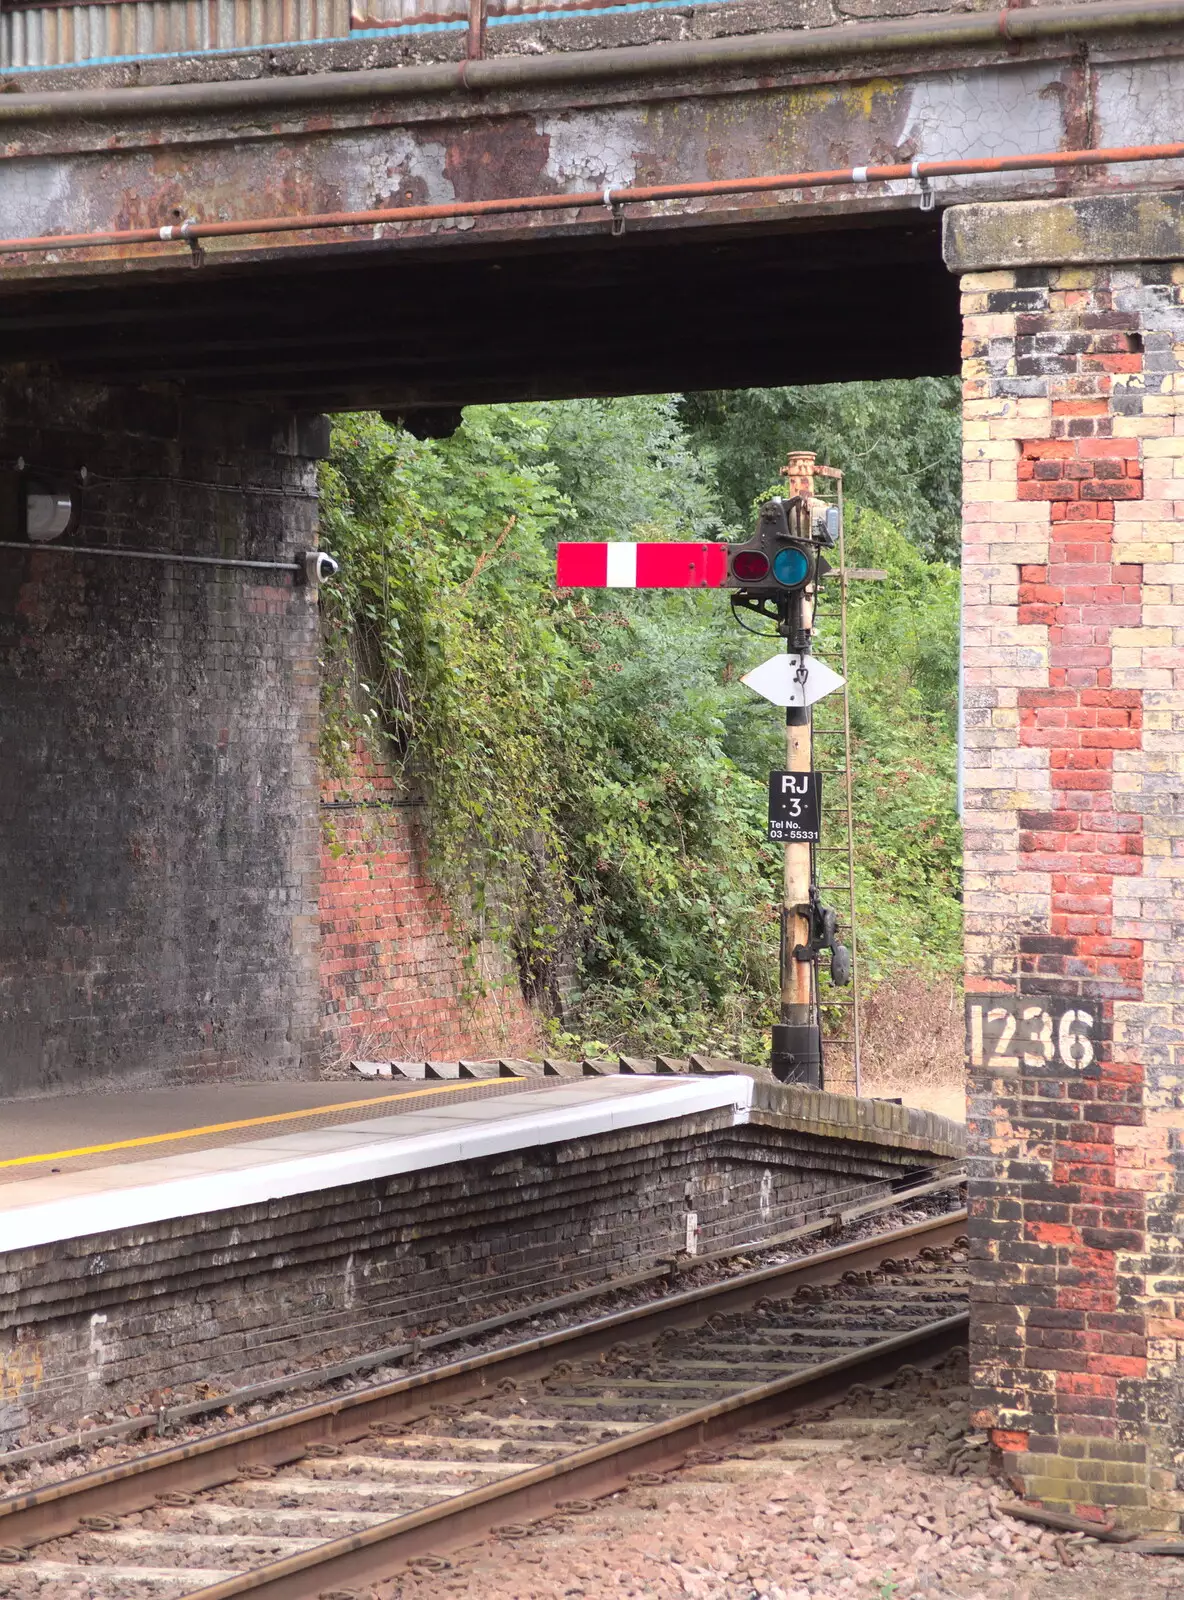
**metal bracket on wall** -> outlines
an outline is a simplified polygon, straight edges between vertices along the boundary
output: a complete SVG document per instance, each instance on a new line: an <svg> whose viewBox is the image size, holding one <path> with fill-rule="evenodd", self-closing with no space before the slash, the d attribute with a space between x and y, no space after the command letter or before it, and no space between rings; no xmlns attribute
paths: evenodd
<svg viewBox="0 0 1184 1600"><path fill-rule="evenodd" d="M603 191L602 197L603 205L610 211L612 220L612 237L620 237L625 232L625 215L622 202L613 196L611 187L606 185Z"/></svg>
<svg viewBox="0 0 1184 1600"><path fill-rule="evenodd" d="M466 61L481 60L485 52L485 39L487 20L487 9L486 0L469 0L468 15L468 28L466 44Z"/></svg>
<svg viewBox="0 0 1184 1600"><path fill-rule="evenodd" d="M928 175L921 172L919 162L914 161L911 165L910 175L918 181L919 187L919 207L922 212L931 212L935 205L935 194Z"/></svg>

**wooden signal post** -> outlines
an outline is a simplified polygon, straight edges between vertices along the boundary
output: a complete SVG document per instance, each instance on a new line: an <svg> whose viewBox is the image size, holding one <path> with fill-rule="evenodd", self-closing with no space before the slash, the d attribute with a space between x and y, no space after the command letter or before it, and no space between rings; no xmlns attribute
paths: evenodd
<svg viewBox="0 0 1184 1600"><path fill-rule="evenodd" d="M783 895L780 948L780 1026L773 1029L772 1057L775 1074L818 1088L821 1083L821 1035L814 991L815 967L813 960L797 960L795 951L811 947L812 927L808 912L812 885L812 846L808 843L786 842L784 848ZM792 773L811 774L813 767L812 714L809 706L786 707L786 769ZM787 479L788 496L813 499L815 452L792 452L781 474ZM813 628L816 584L811 584L801 597L801 628L808 634ZM795 640L787 639L787 651L795 652Z"/></svg>

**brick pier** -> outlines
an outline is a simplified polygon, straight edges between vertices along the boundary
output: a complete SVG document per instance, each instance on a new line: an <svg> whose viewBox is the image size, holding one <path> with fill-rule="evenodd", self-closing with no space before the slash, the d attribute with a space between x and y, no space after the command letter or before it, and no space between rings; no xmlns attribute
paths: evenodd
<svg viewBox="0 0 1184 1600"><path fill-rule="evenodd" d="M965 679L966 964L972 1064L975 1421L989 1429L1017 1490L1057 1507L1114 1512L1124 1523L1175 1529L1184 1505L1176 1469L1184 1444L1180 1397L1184 1304L1184 1165L1179 936L1184 919L1184 684L1179 603L1184 587L1184 240L1175 260L1141 259L1143 218L1120 200L966 207L947 215L947 262L962 273L965 366L964 651ZM1033 239L1062 238L1064 260L1042 260Z"/></svg>
<svg viewBox="0 0 1184 1600"><path fill-rule="evenodd" d="M287 572L202 563L243 560L287 564L317 540L316 461L328 445L321 418L64 380L56 373L29 368L0 380L0 465L31 462L52 487L71 487L82 500L76 543L121 554L63 554L51 545L2 552L0 584L0 1095L244 1077L312 1076L318 1065L316 750L318 689L316 592ZM180 562L138 558L136 552L178 555Z"/></svg>

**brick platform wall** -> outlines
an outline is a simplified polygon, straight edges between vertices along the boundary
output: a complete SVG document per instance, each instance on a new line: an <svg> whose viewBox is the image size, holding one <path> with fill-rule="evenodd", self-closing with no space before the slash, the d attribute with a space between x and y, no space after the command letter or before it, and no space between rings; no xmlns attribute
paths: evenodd
<svg viewBox="0 0 1184 1600"><path fill-rule="evenodd" d="M1069 1062L1038 1045L989 1058L972 1077L972 1237L975 1266L973 1351L976 1421L990 1429L1016 1487L1056 1507L1115 1508L1123 1522L1175 1528L1183 1502L1172 1461L1181 1447L1180 1362L1184 1325L1184 1168L1179 935L1184 927L1184 815L1180 804L1184 709L1179 605L1184 593L1184 267L1151 265L1133 268L1024 269L963 276L965 395L966 944L968 1001L987 995L1042 1015L1076 1003L1097 1015L1096 1044Z"/></svg>
<svg viewBox="0 0 1184 1600"><path fill-rule="evenodd" d="M449 928L448 910L434 893L427 874L423 840L426 812L396 793L390 772L359 742L345 777L324 776L321 788L321 976L324 1025L323 1053L329 1061L351 1057L425 1059L540 1054L538 1023L524 999L510 958L503 952L486 946L470 971Z"/></svg>
<svg viewBox="0 0 1184 1600"><path fill-rule="evenodd" d="M0 1254L0 1449L33 1420L78 1418L167 1388L210 1380L233 1383L273 1374L336 1348L378 1348L445 1325L474 1321L529 1296L542 1297L632 1271L685 1248L687 1211L698 1212L703 1248L760 1238L794 1223L828 1196L847 1197L933 1160L926 1150L757 1125L733 1127L730 1109L200 1216Z"/></svg>

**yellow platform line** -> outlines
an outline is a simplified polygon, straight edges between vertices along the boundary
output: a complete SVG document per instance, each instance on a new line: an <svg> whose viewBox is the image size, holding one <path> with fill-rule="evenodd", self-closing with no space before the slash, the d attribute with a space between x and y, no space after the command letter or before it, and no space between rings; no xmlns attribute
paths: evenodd
<svg viewBox="0 0 1184 1600"><path fill-rule="evenodd" d="M457 1082L381 1096L240 1120L77 1148L0 1160L0 1169L79 1157L176 1141L338 1112L430 1095L436 1095L479 1086L481 1080L464 1080Z"/></svg>

